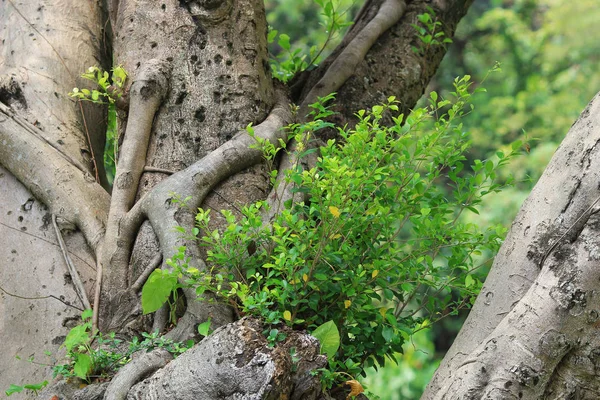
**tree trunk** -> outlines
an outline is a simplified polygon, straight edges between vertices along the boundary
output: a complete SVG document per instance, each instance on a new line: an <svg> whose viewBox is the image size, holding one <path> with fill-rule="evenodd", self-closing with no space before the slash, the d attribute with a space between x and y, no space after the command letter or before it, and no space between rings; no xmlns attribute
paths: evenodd
<svg viewBox="0 0 600 400"><path fill-rule="evenodd" d="M446 37L450 37L472 0L367 0L348 34L332 55L313 71L304 73L290 89L273 82L269 71L264 6L261 0L161 0L112 0L107 2L70 0L27 2L7 0L0 3L0 34L3 39L0 68L0 234L3 244L0 257L4 261L0 274L2 321L0 350L0 387L33 382L49 376L49 369L12 359L16 354L46 363L42 350L51 351L54 363L67 330L79 321L80 310L92 303L99 329L129 336L153 329L164 331L167 319L163 309L150 318L140 317L139 278L151 269L183 245L198 268L205 267L199 248L173 231L174 226L193 227L195 208L232 209L268 196L269 185L261 152L249 147L252 141L243 129L251 122L257 135L275 144L286 135L280 128L293 121L288 104L294 101L300 106L299 119L316 98L338 90L339 121L352 123L353 113L395 94L405 111L414 106L445 53L444 46L432 46L417 54L411 48L418 40L413 25L429 5L443 23ZM256 321L243 320L224 327L174 362L160 351L141 357L116 376L112 383L79 391L61 382L44 392L50 396L61 392L65 398L148 398L172 396L176 398L261 398L318 398L321 388L308 372L324 364L315 351L317 345L308 335L294 334L276 349L269 349ZM109 69L111 60L128 70L128 109L119 111L122 140L114 185L110 190L104 175L102 159L105 136L105 107L70 99L66 94L73 88L87 85L79 76L94 64ZM169 336L180 341L196 335L195 325L212 316L213 326L231 323L233 316L227 307L201 303L188 296L186 312ZM197 388L183 372L170 376L173 391L159 392L163 365L171 371L203 371L206 364L220 371ZM290 367L289 346L304 348L307 363L296 368ZM68 272L63 252L69 255L78 273ZM185 209L176 204L174 195L190 199ZM160 370L151 379L129 389L155 370Z"/></svg>
<svg viewBox="0 0 600 400"><path fill-rule="evenodd" d="M597 399L600 395L600 385L597 378L600 348L597 331L600 314L600 299L597 288L600 277L599 263L600 195L600 150L600 96L596 95L572 127L517 216L487 278L484 286L464 325L421 399L572 399Z"/></svg>

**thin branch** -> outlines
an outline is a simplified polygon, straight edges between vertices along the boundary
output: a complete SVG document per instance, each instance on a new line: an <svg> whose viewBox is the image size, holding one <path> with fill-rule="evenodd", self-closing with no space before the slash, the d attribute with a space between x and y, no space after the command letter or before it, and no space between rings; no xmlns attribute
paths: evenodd
<svg viewBox="0 0 600 400"><path fill-rule="evenodd" d="M77 295L82 303L85 309L90 309L91 307L84 287L79 274L72 262L69 256L63 239L62 234L57 224L56 219L56 215L52 213L52 221L61 250L69 273Z"/></svg>
<svg viewBox="0 0 600 400"><path fill-rule="evenodd" d="M94 301L92 317L92 327L93 331L97 330L99 326L99 308L102 283L103 269L102 264L98 255L96 258L97 262L96 263L96 278L94 296Z"/></svg>
<svg viewBox="0 0 600 400"><path fill-rule="evenodd" d="M18 124L25 129L30 133L50 146L58 152L58 154L82 172L84 173L88 173L87 169L77 160L73 158L69 155L58 145L46 137L43 132L20 116L11 109L11 108L0 102L0 111L5 114L11 118Z"/></svg>
<svg viewBox="0 0 600 400"><path fill-rule="evenodd" d="M380 36L387 30L400 20L406 9L406 3L402 0L385 0L375 16L363 29L359 31L342 52L336 58L321 78L310 90L300 105L299 116L304 117L308 111L308 105L314 103L319 97L323 97L337 91L355 71L356 66L364 59L367 53Z"/></svg>
<svg viewBox="0 0 600 400"><path fill-rule="evenodd" d="M169 175L171 175L176 172L168 169L167 169L149 166L145 166L143 170L143 172L152 172L163 173Z"/></svg>
<svg viewBox="0 0 600 400"><path fill-rule="evenodd" d="M93 148L86 119L85 116L82 104L82 100L78 99L77 101L81 115L85 133L90 152L95 174L95 179L97 183L100 183L100 179L98 169L97 162L95 156L94 148Z"/></svg>
<svg viewBox="0 0 600 400"><path fill-rule="evenodd" d="M162 260L162 253L158 252L146 268L134 283L130 289L135 292L139 292L153 271L159 267Z"/></svg>
<svg viewBox="0 0 600 400"><path fill-rule="evenodd" d="M45 299L52 298L59 301L60 302L69 307L71 307L80 311L84 311L82 309L67 302L53 295L42 296L34 297L30 297L22 296L9 292L2 287L0 285L0 290L9 296L21 299L28 300L41 300Z"/></svg>
<svg viewBox="0 0 600 400"><path fill-rule="evenodd" d="M0 225L12 230L13 230L21 234L27 235L38 240L40 240L52 245L55 246L59 247L59 244L40 236L31 233L26 231L23 231L17 228L4 223L0 221ZM85 264L91 269L95 271L95 267L91 265L85 260L76 254L69 252L70 255L73 256L83 263Z"/></svg>

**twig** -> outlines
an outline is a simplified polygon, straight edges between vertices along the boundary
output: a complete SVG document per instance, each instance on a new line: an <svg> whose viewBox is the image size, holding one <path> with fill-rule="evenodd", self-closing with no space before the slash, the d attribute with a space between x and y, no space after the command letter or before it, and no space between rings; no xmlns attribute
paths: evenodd
<svg viewBox="0 0 600 400"><path fill-rule="evenodd" d="M56 215L52 213L52 221L62 253L73 283L76 293L85 309L90 309L91 307L84 287L78 272L74 266L69 256L63 239L62 234L57 224L56 219Z"/></svg>
<svg viewBox="0 0 600 400"><path fill-rule="evenodd" d="M139 291L145 283L151 274L160 264L162 260L162 253L158 252L146 268L133 284L130 289L135 292Z"/></svg>
<svg viewBox="0 0 600 400"><path fill-rule="evenodd" d="M13 297L26 300L40 300L50 298L57 300L67 306L70 307L74 308L80 311L84 311L82 309L67 302L53 295L42 296L36 297L30 297L22 296L12 293L9 292L2 287L0 285L0 291L1 291L10 296Z"/></svg>
<svg viewBox="0 0 600 400"><path fill-rule="evenodd" d="M232 203L217 191L218 190L212 189L212 193L213 192L222 200L230 206L239 213L242 214L243 214L241 210L234 204Z"/></svg>
<svg viewBox="0 0 600 400"><path fill-rule="evenodd" d="M97 254L96 261L96 278L94 296L94 300L92 320L92 331L95 332L98 328L99 315L100 301L100 297L102 282L103 271L103 267L99 257Z"/></svg>
<svg viewBox="0 0 600 400"><path fill-rule="evenodd" d="M149 166L145 166L143 170L145 172L155 172L162 173L166 174L171 175L175 173L176 172L168 169L167 169Z"/></svg>

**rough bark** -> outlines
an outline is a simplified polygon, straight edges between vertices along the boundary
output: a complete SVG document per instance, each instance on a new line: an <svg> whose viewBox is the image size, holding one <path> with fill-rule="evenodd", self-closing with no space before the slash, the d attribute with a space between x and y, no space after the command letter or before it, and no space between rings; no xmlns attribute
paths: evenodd
<svg viewBox="0 0 600 400"><path fill-rule="evenodd" d="M347 50L356 45L355 41L360 38L361 31L376 29L373 24L381 7L386 6L384 11L386 19L394 13L402 9L397 21L376 40L365 55L361 57L351 66L352 71L343 85L331 88L337 92L338 104L337 110L340 114L337 122L342 126L348 123L353 124L354 114L357 110L370 108L374 104L384 103L388 97L394 95L400 100L400 112L409 113L425 90L446 52L445 46L429 46L421 52L415 52L412 47L421 48L421 44L412 25L418 25L417 15L430 12L426 7L431 7L434 11L436 19L442 22L445 37L451 38L460 20L466 13L473 0L399 1L367 0L363 6L354 23L340 45L318 68L311 72L298 97L299 101L306 102L310 91L327 82L321 82L326 73L336 69L335 65ZM329 93L317 92L321 96ZM308 98L309 103L316 99Z"/></svg>
<svg viewBox="0 0 600 400"><path fill-rule="evenodd" d="M54 231L47 230L56 214L68 249L90 298L95 298L94 311L101 329L128 335L151 329L151 321L140 316L139 291L146 276L183 244L199 268L204 266L199 248L171 231L176 226L191 228L196 207L237 210L238 205L266 198L270 188L260 152L249 147L252 141L243 129L251 122L257 135L276 144L287 136L281 128L292 121L287 90L274 84L269 74L264 8L261 0L163 0L114 0L103 2L71 0L24 2L5 0L0 3L0 34L3 39L0 83L0 177L0 231L3 241L0 257L9 261L0 271L2 293L2 335L12 339L0 342L1 366L12 365L13 348L38 354L47 349L55 354L72 321L61 324L60 317L77 318L79 301L69 280L55 271L65 263ZM320 396L319 383L307 372L324 364L315 341L303 333L290 332L287 341L274 349L268 347L259 324L245 320L223 328L171 363L164 354L143 355L109 384L95 385L79 391L61 381L47 391L58 390L67 398L141 398L166 397L164 381L168 375L173 397L216 398L223 392L231 397L311 399ZM410 47L417 35L408 28L429 3L445 21L449 37L470 1L368 1L347 39L323 66L307 74L294 86L295 99L302 108L327 91L341 90L338 104L347 114L381 100L384 87L386 96L394 93L409 109L419 97L445 51L443 47L429 49L416 57ZM121 150L112 197L108 193L101 162L105 128L103 107L75 102L65 95L74 87L86 87L78 76L93 64L106 68L110 58L128 70L129 111L121 114ZM197 302L188 296L186 313L169 335L180 340L192 336L198 323L212 316L213 328L233 320L228 308ZM34 375L32 363L1 374L0 385L31 383L49 372ZM396 73L381 62L386 47L413 66ZM377 75L379 84L358 97L355 82L365 82ZM289 351L292 346L306 351L303 361L293 367ZM187 209L173 202L175 196L192 196ZM163 331L167 322L158 312L153 326ZM42 304L43 310L22 317L21 312L26 305L34 309ZM35 329L37 342L22 334L23 328ZM152 377L130 390L129 386L158 369Z"/></svg>
<svg viewBox="0 0 600 400"><path fill-rule="evenodd" d="M600 301L597 288L600 272L598 268L599 252L600 170L600 96L596 95L571 129L520 211L496 259L479 297L463 327L422 398L427 399L464 399L495 398L518 399L597 399L600 395L597 370L600 348L597 332L600 315Z"/></svg>

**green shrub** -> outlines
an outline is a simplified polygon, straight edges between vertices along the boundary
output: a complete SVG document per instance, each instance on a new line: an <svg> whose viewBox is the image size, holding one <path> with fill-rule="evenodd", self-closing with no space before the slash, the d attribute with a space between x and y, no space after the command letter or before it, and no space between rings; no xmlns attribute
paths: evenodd
<svg viewBox="0 0 600 400"><path fill-rule="evenodd" d="M392 115L397 109L393 96L384 104L357 113L358 122L353 129L338 127L340 141L329 140L321 149L316 167L303 171L299 163L287 173L283 184L293 191L307 194L309 201L293 204L289 201L272 222L262 218L269 205L261 201L243 207L238 218L231 211L221 211L228 225L222 231L209 229L210 211L199 210L194 236L203 231L201 243L206 246L210 270L202 271L190 267L183 247L167 262L174 271L155 271L146 285L148 293L162 293L160 300L141 297L145 312L151 312L167 300L169 293L183 282L195 288L200 300L210 290L225 302L236 306L240 314L258 316L270 327L265 334L278 341L278 326L284 324L299 329L318 330L322 339L325 326L338 328L324 336L328 340L339 334L338 349L334 340L326 346L331 368L323 372L326 384L343 375L357 376L364 373L364 368L392 359L412 333L447 314L469 305L480 288L480 282L472 272L481 265L481 252L496 252L506 230L499 225L481 231L476 225L464 222L460 215L466 210L477 213L477 207L484 196L502 189L496 181L497 170L515 155L522 144L516 142L509 154L497 153L495 160L476 160L468 170L463 164L470 141L460 122L471 97L469 76L455 80L452 101L439 98L435 92L430 95L428 106L414 110L409 116ZM329 97L313 106L313 121L290 126L291 135L299 142L299 158L312 151L306 144L317 130L333 126L324 120L332 113L323 104ZM272 160L276 152L272 145L258 141L267 158ZM387 115L393 122L389 127L381 122ZM432 120L433 129L423 130L427 122Z"/></svg>

